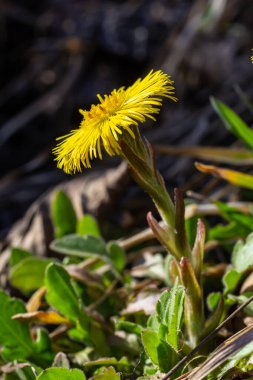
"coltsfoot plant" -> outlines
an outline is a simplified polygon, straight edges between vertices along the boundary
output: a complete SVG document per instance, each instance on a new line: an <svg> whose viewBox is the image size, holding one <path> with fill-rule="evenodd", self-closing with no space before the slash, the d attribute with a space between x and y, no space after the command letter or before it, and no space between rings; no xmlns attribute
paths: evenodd
<svg viewBox="0 0 253 380"><path fill-rule="evenodd" d="M105 241L96 220L90 215L84 215L79 220L69 197L62 190L56 194L53 202L51 215L55 230L55 238L50 247L57 257L40 258L27 251L16 247L11 249L8 279L11 286L21 291L22 299L12 298L5 290L0 290L0 318L1 370L5 380L83 380L87 379L100 380L156 380L168 378L166 374L225 318L233 305L243 302L252 295L244 283L253 264L252 235L253 211L234 208L221 201L216 204L217 213L223 218L223 224L210 226L208 218L197 219L198 213L186 220L184 202L181 192L176 188L174 202L170 197L161 175L157 169L152 146L140 135L139 124L159 113L163 97L176 102L173 83L168 75L159 70L150 72L145 78L139 79L130 87L112 91L110 95L98 95L99 103L91 106L89 111L80 111L83 117L80 127L62 138L54 151L59 168L70 174L90 168L92 159L103 157L103 148L110 156L118 155L127 161L133 178L151 197L161 217L161 221L157 221L150 212L147 216L148 225L162 246L151 257L144 255L142 265L131 263L124 249L124 241ZM251 343L244 347L244 351L231 357L223 368L215 368L223 362L213 362L216 380L234 371L245 372L251 368L253 347ZM204 347L192 361L174 371L172 378L176 378L191 370L207 357L224 337L220 336L210 347ZM204 250L212 245L221 247L232 254L229 263L204 262ZM236 119L216 102L215 106L232 122ZM245 311L245 315L253 316L253 308L250 303ZM240 238L247 240L235 243Z"/></svg>

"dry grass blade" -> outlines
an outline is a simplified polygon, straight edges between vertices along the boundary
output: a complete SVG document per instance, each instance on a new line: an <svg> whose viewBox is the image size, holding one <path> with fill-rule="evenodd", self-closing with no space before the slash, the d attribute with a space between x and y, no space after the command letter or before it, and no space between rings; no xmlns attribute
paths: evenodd
<svg viewBox="0 0 253 380"><path fill-rule="evenodd" d="M232 164L241 166L244 165L253 165L253 154L249 151L245 149L235 149L220 147L209 147L187 146L179 147L160 145L155 146L155 151L160 154L165 155L185 156L203 159L215 162Z"/></svg>
<svg viewBox="0 0 253 380"><path fill-rule="evenodd" d="M189 380L200 380L204 379L207 375L220 365L226 361L230 356L249 343L253 340L253 325L250 325L237 333L220 345L218 349L214 351L214 353L199 367L194 371L186 378Z"/></svg>

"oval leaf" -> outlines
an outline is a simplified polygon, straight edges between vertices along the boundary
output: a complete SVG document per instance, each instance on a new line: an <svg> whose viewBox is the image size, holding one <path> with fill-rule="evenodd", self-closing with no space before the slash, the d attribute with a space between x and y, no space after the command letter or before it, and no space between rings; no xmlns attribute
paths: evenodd
<svg viewBox="0 0 253 380"><path fill-rule="evenodd" d="M37 380L85 380L86 378L84 374L81 370L77 369L74 369L70 370L66 368L61 368L53 367L47 369L40 374L37 378Z"/></svg>
<svg viewBox="0 0 253 380"><path fill-rule="evenodd" d="M9 279L12 285L17 288L24 292L28 292L36 290L44 285L44 277L47 266L52 262L52 260L46 259L41 259L37 257L27 257L21 261L10 269Z"/></svg>
<svg viewBox="0 0 253 380"><path fill-rule="evenodd" d="M92 216L88 214L86 214L79 220L77 226L77 230L78 234L83 235L90 235L98 237L101 237L101 233L97 222L96 219Z"/></svg>
<svg viewBox="0 0 253 380"><path fill-rule="evenodd" d="M55 237L59 237L76 232L77 219L76 214L71 201L64 191L60 191L56 193L56 194L54 199L52 203L51 210L52 218L55 229Z"/></svg>
<svg viewBox="0 0 253 380"><path fill-rule="evenodd" d="M80 314L80 310L79 303L77 296L72 286L70 276L64 268L58 264L52 264L47 267L45 278L45 285L47 289L46 300L47 298L48 303L61 313L63 315L74 321L79 318Z"/></svg>

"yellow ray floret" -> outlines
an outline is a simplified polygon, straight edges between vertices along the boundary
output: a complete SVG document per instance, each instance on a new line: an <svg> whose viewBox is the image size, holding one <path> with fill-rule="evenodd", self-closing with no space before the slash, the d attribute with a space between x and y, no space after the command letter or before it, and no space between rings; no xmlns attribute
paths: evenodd
<svg viewBox="0 0 253 380"><path fill-rule="evenodd" d="M53 151L58 162L58 167L62 169L67 173L73 173L81 170L83 165L86 168L91 167L90 162L93 158L102 158L102 145L110 156L120 153L121 149L119 143L120 136L125 130L134 140L135 136L131 127L139 123L143 123L147 118L155 119L153 115L159 113L160 108L162 101L161 97L166 97L175 101L173 82L168 75L164 73L160 70L156 71L152 70L147 76L142 79L138 79L133 85L127 88L122 87L116 91L115 89L108 95L97 95L100 103L96 105L92 105L89 111L83 110L78 110L84 116L79 128L71 131L68 135L58 138L63 140L56 147Z"/></svg>

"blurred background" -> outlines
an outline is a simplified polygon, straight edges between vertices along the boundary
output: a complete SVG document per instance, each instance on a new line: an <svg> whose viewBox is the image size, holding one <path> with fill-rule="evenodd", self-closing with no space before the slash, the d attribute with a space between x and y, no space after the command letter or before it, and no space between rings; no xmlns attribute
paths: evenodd
<svg viewBox="0 0 253 380"><path fill-rule="evenodd" d="M105 220L115 227L115 236L145 223L145 214L151 208L149 199L130 179L124 166L119 166L121 160L104 156L103 161L93 161L93 169L72 178L57 169L51 151L55 144L55 138L77 128L81 120L78 108L88 108L95 102L97 93L107 93L117 87L130 85L139 77L146 75L150 69L161 69L170 75L175 82L178 103L171 103L166 100L156 123L147 122L142 128L143 134L156 146L162 143L175 146L210 145L226 146L233 143L233 137L228 134L210 106L209 97L214 96L225 102L252 124L252 117L242 101L242 93L252 99L253 95L253 71L250 59L253 42L253 0L71 0L2 0L0 6L0 153L1 157L0 200L0 237L11 240L9 232L14 223L21 218L30 206L22 232L23 238L36 220L35 214L40 216L44 230L48 229L48 199L53 188L63 182L83 211L93 212L101 221ZM176 185L185 190L201 191L207 194L215 183L209 181L196 171L192 159L161 155L158 148L157 156L158 166L164 176L170 192Z"/></svg>

